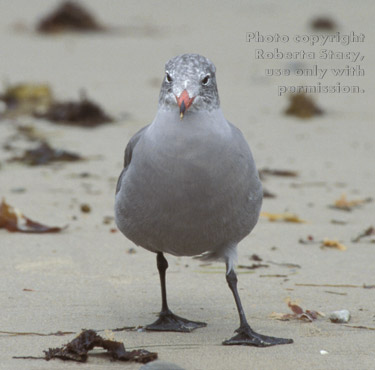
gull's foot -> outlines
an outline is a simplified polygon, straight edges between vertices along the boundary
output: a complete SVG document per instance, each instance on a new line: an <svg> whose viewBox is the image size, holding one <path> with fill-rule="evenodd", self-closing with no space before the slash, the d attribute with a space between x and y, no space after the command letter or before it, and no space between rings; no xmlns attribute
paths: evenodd
<svg viewBox="0 0 375 370"><path fill-rule="evenodd" d="M168 311L159 313L159 318L153 323L145 327L146 330L159 331L165 331L186 332L190 332L198 328L205 327L208 325L203 322L196 322L185 319L174 314L168 310Z"/></svg>
<svg viewBox="0 0 375 370"><path fill-rule="evenodd" d="M276 345L286 344L293 343L293 339L288 339L266 336L259 334L255 332L248 326L244 327L241 327L235 331L238 333L238 334L228 340L222 342L223 345L247 345L259 347L266 347Z"/></svg>

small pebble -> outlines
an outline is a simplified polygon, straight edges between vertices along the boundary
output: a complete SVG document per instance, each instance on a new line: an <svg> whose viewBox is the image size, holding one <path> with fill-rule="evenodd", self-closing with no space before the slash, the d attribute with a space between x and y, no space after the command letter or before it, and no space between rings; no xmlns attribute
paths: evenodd
<svg viewBox="0 0 375 370"><path fill-rule="evenodd" d="M328 352L324 350L320 350L320 354L323 355L327 355L328 353Z"/></svg>
<svg viewBox="0 0 375 370"><path fill-rule="evenodd" d="M112 216L104 216L103 220L103 224L108 224L112 223L112 222L114 219L114 217Z"/></svg>
<svg viewBox="0 0 375 370"><path fill-rule="evenodd" d="M249 259L253 261L257 261L261 262L262 260L263 259L256 254L252 254L252 255Z"/></svg>
<svg viewBox="0 0 375 370"><path fill-rule="evenodd" d="M83 213L90 213L91 211L91 207L87 204L81 204L80 208Z"/></svg>
<svg viewBox="0 0 375 370"><path fill-rule="evenodd" d="M347 310L338 310L340 311L335 311L330 314L329 317L330 321L334 323L345 323L349 322L350 318L350 312Z"/></svg>
<svg viewBox="0 0 375 370"><path fill-rule="evenodd" d="M184 370L184 369L177 365L169 362L159 361L160 360L156 361L150 362L145 365L144 365L138 370Z"/></svg>

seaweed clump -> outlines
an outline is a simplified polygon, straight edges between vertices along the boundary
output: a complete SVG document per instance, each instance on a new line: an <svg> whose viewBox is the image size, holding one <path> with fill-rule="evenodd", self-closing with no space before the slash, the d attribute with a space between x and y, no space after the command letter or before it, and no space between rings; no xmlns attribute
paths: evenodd
<svg viewBox="0 0 375 370"><path fill-rule="evenodd" d="M100 24L90 12L80 5L71 1L67 1L62 3L59 7L50 14L40 20L37 26L37 31L41 33L53 34L63 32L83 32L104 31L105 27Z"/></svg>
<svg viewBox="0 0 375 370"><path fill-rule="evenodd" d="M293 94L290 97L290 103L289 107L285 111L285 115L293 115L303 119L311 118L317 115L321 115L324 113L322 109L318 107L312 98L303 93Z"/></svg>

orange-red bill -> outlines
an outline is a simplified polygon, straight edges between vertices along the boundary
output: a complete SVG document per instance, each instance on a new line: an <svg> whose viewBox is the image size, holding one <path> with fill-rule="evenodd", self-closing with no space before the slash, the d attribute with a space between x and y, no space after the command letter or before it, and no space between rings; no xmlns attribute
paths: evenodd
<svg viewBox="0 0 375 370"><path fill-rule="evenodd" d="M185 112L191 105L194 99L194 97L192 98L190 98L188 93L186 89L181 93L180 97L177 97L176 95L177 102L180 109L180 114L181 120L183 117Z"/></svg>

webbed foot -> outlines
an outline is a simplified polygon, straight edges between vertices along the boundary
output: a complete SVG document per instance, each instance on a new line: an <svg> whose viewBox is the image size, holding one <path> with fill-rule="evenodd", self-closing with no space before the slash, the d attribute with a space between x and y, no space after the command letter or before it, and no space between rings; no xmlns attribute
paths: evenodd
<svg viewBox="0 0 375 370"><path fill-rule="evenodd" d="M203 322L196 322L185 319L174 314L169 310L168 311L159 313L159 318L153 323L145 327L146 330L157 331L165 331L186 332L190 332L198 328L205 327L208 325Z"/></svg>
<svg viewBox="0 0 375 370"><path fill-rule="evenodd" d="M255 332L248 326L238 328L236 331L238 334L228 340L222 342L223 345L247 345L259 347L266 347L276 345L286 344L293 343L293 340L291 339L278 338L269 336L262 335Z"/></svg>

